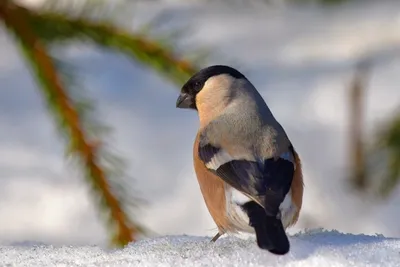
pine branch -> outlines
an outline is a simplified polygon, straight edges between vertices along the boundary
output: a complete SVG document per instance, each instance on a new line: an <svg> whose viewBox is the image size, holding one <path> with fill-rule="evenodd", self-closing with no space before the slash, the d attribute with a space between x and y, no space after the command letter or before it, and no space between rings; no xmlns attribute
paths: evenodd
<svg viewBox="0 0 400 267"><path fill-rule="evenodd" d="M85 41L104 48L120 51L131 57L137 62L159 72L167 78L180 85L197 71L197 67L191 62L178 58L169 47L161 43L147 38L142 34L136 34L126 31L115 25L109 20L99 19L88 19L88 12L82 12L77 16L43 10L33 11L27 10L19 7L25 14L28 22L42 41L48 44L76 41Z"/></svg>
<svg viewBox="0 0 400 267"><path fill-rule="evenodd" d="M78 111L76 104L68 94L64 84L57 70L57 65L48 53L47 46L38 37L26 18L29 17L27 10L9 3L8 6L0 8L0 18L5 24L7 28L15 37L20 44L28 64L31 66L40 88L47 99L47 103L66 138L69 139L71 153L76 156L84 167L85 173L97 195L109 214L109 221L115 226L116 234L113 241L119 245L124 245L135 240L135 236L141 232L142 228L131 221L128 215L123 209L119 199L115 196L107 175L112 176L101 163L100 153L103 148L101 141L89 137L84 128L81 115Z"/></svg>

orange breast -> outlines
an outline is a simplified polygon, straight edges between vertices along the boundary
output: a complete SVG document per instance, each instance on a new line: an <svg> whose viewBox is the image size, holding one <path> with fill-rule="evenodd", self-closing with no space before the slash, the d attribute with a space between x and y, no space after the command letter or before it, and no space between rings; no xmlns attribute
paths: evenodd
<svg viewBox="0 0 400 267"><path fill-rule="evenodd" d="M198 140L199 135L197 135L194 143L193 152L194 167L200 188L205 202L209 212L217 226L222 233L229 231L232 227L227 218L226 213L225 184L222 179L215 175L209 171L207 169L201 160L199 159L197 154L199 141Z"/></svg>
<svg viewBox="0 0 400 267"><path fill-rule="evenodd" d="M297 221L299 217L300 211L302 206L302 202L304 186L303 178L301 161L296 151L295 152L295 160L296 168L293 179L291 187L291 195L293 203L297 206L297 211L294 215L292 221L289 226L294 225Z"/></svg>

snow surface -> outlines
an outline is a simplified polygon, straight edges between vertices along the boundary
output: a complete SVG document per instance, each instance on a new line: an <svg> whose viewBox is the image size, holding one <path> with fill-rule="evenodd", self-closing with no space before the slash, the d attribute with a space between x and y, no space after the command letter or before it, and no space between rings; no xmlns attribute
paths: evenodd
<svg viewBox="0 0 400 267"><path fill-rule="evenodd" d="M283 257L273 255L268 252L258 249L252 237L242 238L231 236L219 239L216 243L212 244L209 237L177 236L169 236L150 239L140 241L120 250L108 250L94 246L56 246L23 244L0 247L0 266L7 266L155 266L238 266L242 267L249 266L309 267L380 266L384 267L399 266L400 246L400 239L393 239L375 236L343 234L335 231L330 232L318 230L300 233L290 237L291 245L291 251Z"/></svg>

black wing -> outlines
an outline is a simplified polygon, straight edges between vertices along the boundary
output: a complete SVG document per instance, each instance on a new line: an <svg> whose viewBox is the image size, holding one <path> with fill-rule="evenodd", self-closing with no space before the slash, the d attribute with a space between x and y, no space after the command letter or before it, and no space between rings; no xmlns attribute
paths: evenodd
<svg viewBox="0 0 400 267"><path fill-rule="evenodd" d="M227 183L236 189L244 193L258 202L264 207L267 215L274 216L278 214L280 205L283 201L290 188L294 173L294 164L289 160L284 158L272 159L261 159L258 161L251 161L233 158L221 148L208 144L199 145L199 158L203 161L207 168L221 178ZM293 153L293 148L290 152Z"/></svg>

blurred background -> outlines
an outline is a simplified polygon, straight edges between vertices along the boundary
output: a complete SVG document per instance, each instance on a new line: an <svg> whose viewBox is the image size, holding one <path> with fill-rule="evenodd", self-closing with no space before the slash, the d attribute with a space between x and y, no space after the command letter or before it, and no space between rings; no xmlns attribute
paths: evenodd
<svg viewBox="0 0 400 267"><path fill-rule="evenodd" d="M309 228L335 229L347 233L381 234L399 238L400 196L397 185L400 170L400 1L315 0L223 1L180 1L176 0L132 1L83 1L0 0L0 242L42 242L56 244L108 244L110 239L119 245L144 236L179 234L213 236L217 231L203 201L192 166L192 146L198 125L197 116L194 112L175 109L175 102L181 85L198 69L213 64L228 64L240 70L253 82L287 132L303 161L305 187L302 213L298 224L289 231L293 233Z"/></svg>

